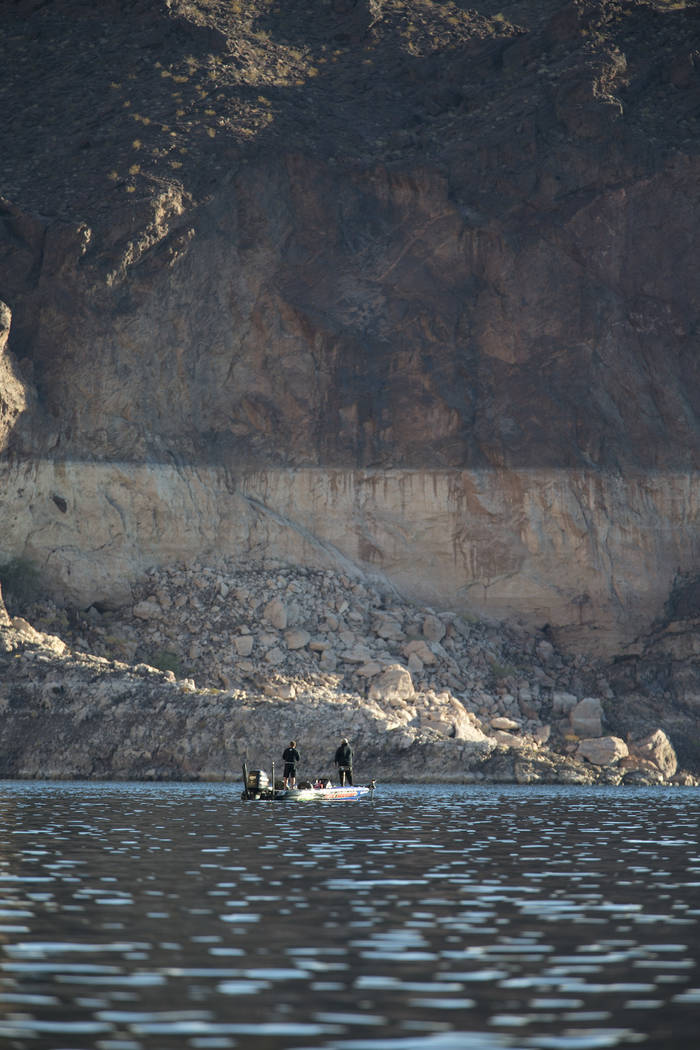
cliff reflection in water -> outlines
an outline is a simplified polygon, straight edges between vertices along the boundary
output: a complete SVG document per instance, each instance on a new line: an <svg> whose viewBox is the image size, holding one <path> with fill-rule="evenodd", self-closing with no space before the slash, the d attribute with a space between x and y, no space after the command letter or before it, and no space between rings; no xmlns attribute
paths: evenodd
<svg viewBox="0 0 700 1050"><path fill-rule="evenodd" d="M240 803L237 785L49 784L4 782L0 821L0 1037L7 1048L98 1050L210 1050L245 1046L257 1050L320 1048L349 1050L452 1050L506 1048L688 1047L693 1041L700 1003L700 845L698 838L700 795L691 789L381 787L373 803L292 806Z"/></svg>

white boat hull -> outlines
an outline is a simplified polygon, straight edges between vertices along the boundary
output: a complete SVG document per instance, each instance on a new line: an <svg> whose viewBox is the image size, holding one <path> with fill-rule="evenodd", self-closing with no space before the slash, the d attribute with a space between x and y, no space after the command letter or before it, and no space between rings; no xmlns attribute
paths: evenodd
<svg viewBox="0 0 700 1050"><path fill-rule="evenodd" d="M327 788L300 788L290 789L277 795L280 800L295 802L318 801L335 801L352 800L364 797L372 797L374 789L369 787L361 786L339 786Z"/></svg>

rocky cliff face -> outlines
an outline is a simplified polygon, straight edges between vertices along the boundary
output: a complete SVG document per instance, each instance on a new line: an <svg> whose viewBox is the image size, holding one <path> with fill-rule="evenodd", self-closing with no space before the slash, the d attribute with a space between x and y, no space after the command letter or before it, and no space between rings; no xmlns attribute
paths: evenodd
<svg viewBox="0 0 700 1050"><path fill-rule="evenodd" d="M0 451L4 450L8 442L18 418L27 406L26 390L22 381L18 376L16 368L7 348L11 317L10 311L4 303L0 303Z"/></svg>
<svg viewBox="0 0 700 1050"><path fill-rule="evenodd" d="M0 294L13 313L9 347L21 371L22 404L2 379L4 443L0 557L30 557L59 596L81 603L118 601L146 566L213 552L247 558L262 552L307 566L348 564L384 575L412 597L474 613L549 624L570 644L609 653L627 642L660 611L677 570L692 571L698 562L698 228L700 12L697 2L597 0L461 4L418 0L319 0L307 5L199 2L57 3L17 3L5 18L1 90L13 148L4 156Z"/></svg>

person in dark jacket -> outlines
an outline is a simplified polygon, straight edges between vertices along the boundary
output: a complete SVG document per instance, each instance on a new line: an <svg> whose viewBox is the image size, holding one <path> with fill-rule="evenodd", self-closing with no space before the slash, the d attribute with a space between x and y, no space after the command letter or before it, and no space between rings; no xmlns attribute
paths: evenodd
<svg viewBox="0 0 700 1050"><path fill-rule="evenodd" d="M286 790L287 787L296 788L296 767L300 760L300 755L296 747L296 743L293 739L283 753L282 758L284 762L283 785Z"/></svg>
<svg viewBox="0 0 700 1050"><path fill-rule="evenodd" d="M341 786L349 785L353 785L353 777L352 770L353 754L352 749L347 739L343 738L340 745L336 750L334 759L339 771Z"/></svg>

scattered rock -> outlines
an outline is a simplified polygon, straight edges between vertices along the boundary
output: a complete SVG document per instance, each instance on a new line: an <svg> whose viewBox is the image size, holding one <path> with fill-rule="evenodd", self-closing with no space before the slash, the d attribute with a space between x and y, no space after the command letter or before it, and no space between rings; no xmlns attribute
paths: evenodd
<svg viewBox="0 0 700 1050"><path fill-rule="evenodd" d="M369 692L369 699L380 701L402 700L413 696L415 692L411 675L407 669L399 665L390 665L372 682Z"/></svg>
<svg viewBox="0 0 700 1050"><path fill-rule="evenodd" d="M403 652L407 658L414 656L420 661L421 669L426 665L431 665L436 663L436 657L434 652L424 640L414 640L403 646Z"/></svg>
<svg viewBox="0 0 700 1050"><path fill-rule="evenodd" d="M287 626L287 611L283 602L276 598L270 601L265 607L263 614L264 618L273 626L280 630L284 630Z"/></svg>
<svg viewBox="0 0 700 1050"><path fill-rule="evenodd" d="M531 641L501 625L464 624L394 599L388 614L380 586L349 580L333 571L225 565L178 567L149 572L123 609L71 612L40 602L0 627L0 660L8 663L0 683L0 774L37 775L46 767L72 775L207 777L253 753L260 740L305 736L305 751L323 767L334 744L326 735L351 735L386 777L406 777L406 756L415 746L423 757L410 775L431 779L508 778L522 782L666 782L675 769L671 741L665 733L636 733L635 754L625 756L613 737L578 738L572 727L598 727L601 702L590 697L590 686L603 679L596 667L567 661L553 650L548 666L557 686L550 695L538 674ZM157 739L143 711L157 711ZM427 639L424 632L441 633L431 616L445 629L440 641ZM30 733L20 713L33 711ZM42 761L34 762L30 748L40 748Z"/></svg>
<svg viewBox="0 0 700 1050"><path fill-rule="evenodd" d="M490 725L497 730L506 730L504 731L518 730L520 727L518 723L512 719L503 716L500 716L490 719Z"/></svg>
<svg viewBox="0 0 700 1050"><path fill-rule="evenodd" d="M599 699L587 696L574 706L569 713L569 718L572 731L582 738L598 737L603 735L602 724L603 708Z"/></svg>
<svg viewBox="0 0 700 1050"><path fill-rule="evenodd" d="M653 762L630 753L629 755L621 758L619 762L619 768L626 773L633 772L648 775L654 777L658 776L660 772L658 768Z"/></svg>
<svg viewBox="0 0 700 1050"><path fill-rule="evenodd" d="M275 666L282 663L285 659L285 655L283 651L280 647L275 646L267 651L265 654L265 659L268 664L272 666Z"/></svg>
<svg viewBox="0 0 700 1050"><path fill-rule="evenodd" d="M528 741L521 736L501 730L497 729L489 735L501 746L512 748L521 749L528 746Z"/></svg>
<svg viewBox="0 0 700 1050"><path fill-rule="evenodd" d="M633 755L647 759L662 772L665 777L670 778L677 772L678 764L675 751L666 733L662 729L657 729L645 738L630 743L630 750Z"/></svg>
<svg viewBox="0 0 700 1050"><path fill-rule="evenodd" d="M296 650L301 649L308 645L311 639L311 635L305 630L296 628L292 628L285 633L285 642L289 650Z"/></svg>
<svg viewBox="0 0 700 1050"><path fill-rule="evenodd" d="M328 648L323 650L319 662L320 669L327 672L332 672L336 670L337 664L337 656L333 649Z"/></svg>
<svg viewBox="0 0 700 1050"><path fill-rule="evenodd" d="M425 666L417 653L413 652L408 656L408 671L415 675L420 675L423 671Z"/></svg>
<svg viewBox="0 0 700 1050"><path fill-rule="evenodd" d="M393 641L404 641L405 635L398 621L393 616L380 616L374 628L375 633L378 637Z"/></svg>
<svg viewBox="0 0 700 1050"><path fill-rule="evenodd" d="M618 737L606 736L597 738L583 739L579 742L576 754L578 758L584 759L599 766L608 766L615 765L619 760L628 756L629 752L626 743Z"/></svg>
<svg viewBox="0 0 700 1050"><path fill-rule="evenodd" d="M422 628L424 637L429 641L436 642L440 642L445 635L446 631L445 625L435 614L430 614L424 618Z"/></svg>
<svg viewBox="0 0 700 1050"><path fill-rule="evenodd" d="M370 660L357 669L357 674L367 678L371 678L380 673L383 669L383 665L379 662L375 660Z"/></svg>
<svg viewBox="0 0 700 1050"><path fill-rule="evenodd" d="M555 691L552 696L552 714L569 715L579 701L575 695L568 693Z"/></svg>
<svg viewBox="0 0 700 1050"><path fill-rule="evenodd" d="M233 638L233 642L237 652L240 657L248 657L252 652L254 644L253 636L248 634L249 635L238 635Z"/></svg>
<svg viewBox="0 0 700 1050"><path fill-rule="evenodd" d="M148 598L136 603L133 608L133 615L139 619L146 620L155 620L161 618L163 614L163 610L158 602L155 598Z"/></svg>

